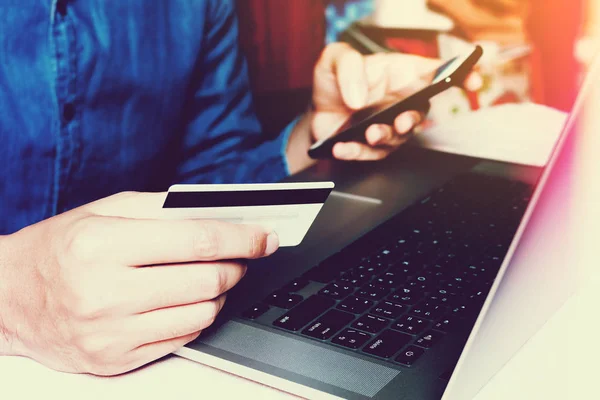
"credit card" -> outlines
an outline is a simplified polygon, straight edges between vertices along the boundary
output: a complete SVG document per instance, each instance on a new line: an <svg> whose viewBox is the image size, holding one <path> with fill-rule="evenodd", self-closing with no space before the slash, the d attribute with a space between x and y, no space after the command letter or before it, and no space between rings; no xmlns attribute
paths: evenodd
<svg viewBox="0 0 600 400"><path fill-rule="evenodd" d="M260 225L269 230L274 230L278 234L281 247L296 246L301 243L334 187L334 182L297 182L292 183L244 184L177 184L170 187L163 206L163 217L168 218L220 220L235 223Z"/></svg>

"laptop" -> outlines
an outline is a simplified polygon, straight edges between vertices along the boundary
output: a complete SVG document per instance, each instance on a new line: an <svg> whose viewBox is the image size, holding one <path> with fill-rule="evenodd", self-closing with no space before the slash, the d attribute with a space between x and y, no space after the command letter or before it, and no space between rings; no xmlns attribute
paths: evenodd
<svg viewBox="0 0 600 400"><path fill-rule="evenodd" d="M229 293L227 303L214 325L174 354L307 398L382 399L468 399L473 397L574 292L578 283L573 205L578 204L572 183L586 171L578 170L577 156L591 132L579 129L594 96L600 96L600 63L595 63L545 168L496 162L405 146L385 161L370 164L325 162L289 180L308 181L334 180L336 187L300 247L282 249L267 259L251 262L245 279ZM588 163L586 168L599 167Z"/></svg>

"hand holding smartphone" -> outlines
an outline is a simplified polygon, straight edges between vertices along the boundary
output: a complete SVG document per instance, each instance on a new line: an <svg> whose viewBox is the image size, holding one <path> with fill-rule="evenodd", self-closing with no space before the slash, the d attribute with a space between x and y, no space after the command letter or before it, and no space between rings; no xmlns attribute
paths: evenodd
<svg viewBox="0 0 600 400"><path fill-rule="evenodd" d="M366 143L365 132L370 125L377 124L393 125L395 118L403 112L411 110L427 113L430 105L429 100L436 95L452 87L461 86L484 52L480 46L476 46L472 53L463 57L456 57L446 62L434 71L425 75L401 93L403 100L394 99L385 101L357 111L341 126L333 136L319 141L313 144L308 151L310 157L316 159L329 158L333 157L332 151L335 144L339 142L357 142Z"/></svg>

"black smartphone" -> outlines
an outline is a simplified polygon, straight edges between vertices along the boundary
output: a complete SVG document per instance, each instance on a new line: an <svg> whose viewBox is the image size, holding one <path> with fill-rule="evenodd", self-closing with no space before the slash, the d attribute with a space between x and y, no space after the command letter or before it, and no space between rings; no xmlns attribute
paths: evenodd
<svg viewBox="0 0 600 400"><path fill-rule="evenodd" d="M452 58L432 72L424 75L412 84L397 93L403 98L399 101L397 97L357 111L339 128L333 136L319 141L313 144L308 151L310 157L316 159L333 158L332 149L337 142L359 142L366 143L365 132L368 127L373 124L384 124L393 125L395 118L403 112L411 110L427 113L430 107L430 99L436 95L452 87L461 86L484 52L480 46L476 46L472 53L465 56Z"/></svg>

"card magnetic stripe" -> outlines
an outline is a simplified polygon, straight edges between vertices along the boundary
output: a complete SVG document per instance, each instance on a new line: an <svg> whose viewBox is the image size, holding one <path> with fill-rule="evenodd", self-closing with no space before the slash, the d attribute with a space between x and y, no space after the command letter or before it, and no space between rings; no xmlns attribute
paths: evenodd
<svg viewBox="0 0 600 400"><path fill-rule="evenodd" d="M259 206L293 205L300 204L324 204L331 191L331 188L320 188L316 189L296 189L235 191L177 192L169 192L162 208L190 208L213 207Z"/></svg>

